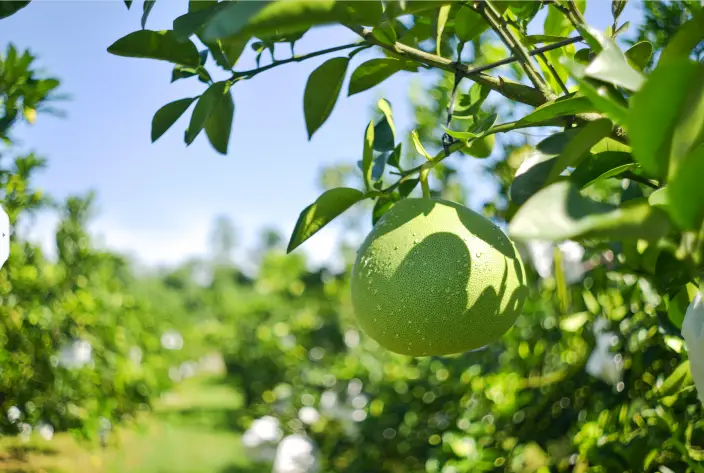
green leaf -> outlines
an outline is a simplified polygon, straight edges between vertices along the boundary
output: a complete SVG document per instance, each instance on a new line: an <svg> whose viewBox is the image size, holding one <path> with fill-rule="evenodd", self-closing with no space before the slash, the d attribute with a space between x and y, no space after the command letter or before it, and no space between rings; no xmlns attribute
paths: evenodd
<svg viewBox="0 0 704 473"><path fill-rule="evenodd" d="M642 41L637 43L624 53L630 64L639 70L644 70L647 66L653 54L653 45L647 41Z"/></svg>
<svg viewBox="0 0 704 473"><path fill-rule="evenodd" d="M207 49L205 49L199 52L199 64L201 67L204 66L207 61L209 50Z"/></svg>
<svg viewBox="0 0 704 473"><path fill-rule="evenodd" d="M302 211L295 226L287 248L287 253L289 253L299 246L323 227L350 207L364 198L364 194L356 189L340 187L328 190L321 195L315 202Z"/></svg>
<svg viewBox="0 0 704 473"><path fill-rule="evenodd" d="M578 129L576 136L567 144L562 152L558 157L548 176L547 181L548 184L553 183L567 167L575 167L579 165L582 160L593 146L611 133L613 126L611 121L605 118L593 121Z"/></svg>
<svg viewBox="0 0 704 473"><path fill-rule="evenodd" d="M133 0L123 0L123 1L127 8L129 10L131 6ZM28 1L27 3L29 3Z"/></svg>
<svg viewBox="0 0 704 473"><path fill-rule="evenodd" d="M668 376L660 387L656 392L658 396L663 397L673 395L677 393L688 386L692 386L693 382L691 375L689 360L685 360Z"/></svg>
<svg viewBox="0 0 704 473"><path fill-rule="evenodd" d="M195 68L199 65L200 58L195 45L191 42L179 42L171 30L163 31L140 30L129 34L114 43L106 50L110 53L119 56L162 60Z"/></svg>
<svg viewBox="0 0 704 473"><path fill-rule="evenodd" d="M476 83L473 84L468 93L460 96L456 104L453 117L458 118L469 117L473 117L477 115L486 99L491 91L490 87Z"/></svg>
<svg viewBox="0 0 704 473"><path fill-rule="evenodd" d="M200 31L207 21L223 8L228 6L228 2L221 2L202 0L191 0L189 3L189 12L174 19L172 28L176 37L180 41L185 41L193 35ZM211 41L204 40L204 43L208 42L215 43ZM199 39L203 40L202 35Z"/></svg>
<svg viewBox="0 0 704 473"><path fill-rule="evenodd" d="M565 331L572 332L576 332L583 327L585 323L589 320L589 311L582 312L576 313L566 317L560 321L560 328Z"/></svg>
<svg viewBox="0 0 704 473"><path fill-rule="evenodd" d="M195 96L191 98L184 98L167 104L160 108L155 114L152 121L151 136L152 143L154 142L164 134L185 112L196 98Z"/></svg>
<svg viewBox="0 0 704 473"><path fill-rule="evenodd" d="M391 209L395 203L400 200L400 196L394 193L389 196L383 196L378 198L374 206L372 213L372 225L375 225L387 211Z"/></svg>
<svg viewBox="0 0 704 473"><path fill-rule="evenodd" d="M678 144L678 154L687 146L684 138L691 134L686 132L702 124L694 122L686 123L681 121L683 109L686 109L686 101L691 98L692 91L700 87L704 76L703 65L684 59L667 62L655 68L642 89L630 99L631 107L628 123L629 138L635 158L647 173L657 178L664 178L668 173L669 161L673 153L673 138L679 125L685 127L679 135L682 140Z"/></svg>
<svg viewBox="0 0 704 473"><path fill-rule="evenodd" d="M378 183L382 178L385 169L386 163L388 158L391 153L380 153L374 158L374 162L372 168L372 179Z"/></svg>
<svg viewBox="0 0 704 473"><path fill-rule="evenodd" d="M573 60L577 62L585 65L592 61L596 55L589 48L585 48L577 51L574 55Z"/></svg>
<svg viewBox="0 0 704 473"><path fill-rule="evenodd" d="M549 137L537 144L535 148L527 156L517 170L509 192L511 201L520 206L525 203L528 199L545 186L549 174L555 163L557 158L576 134L576 129L571 129L564 132L557 133Z"/></svg>
<svg viewBox="0 0 704 473"><path fill-rule="evenodd" d="M373 149L376 151L385 152L394 150L395 142L395 138L393 130L385 116L384 115L376 124L374 128L374 144Z"/></svg>
<svg viewBox="0 0 704 473"><path fill-rule="evenodd" d="M486 31L489 26L482 16L471 8L466 6L460 8L455 17L455 33L460 40L460 41L465 42L471 41Z"/></svg>
<svg viewBox="0 0 704 473"><path fill-rule="evenodd" d="M614 36L617 36L623 34L629 30L630 26L630 21L626 21L626 22L621 25L621 26L617 28L616 33L615 31Z"/></svg>
<svg viewBox="0 0 704 473"><path fill-rule="evenodd" d="M397 36L393 26L388 23L385 23L372 29L372 36L380 42L384 44L390 45L394 45L397 40Z"/></svg>
<svg viewBox="0 0 704 473"><path fill-rule="evenodd" d="M592 155L579 164L570 176L570 180L583 189L599 181L616 176L636 166L630 153L619 151L608 151Z"/></svg>
<svg viewBox="0 0 704 473"><path fill-rule="evenodd" d="M685 287L680 290L675 296L670 299L668 306L668 317L675 327L681 330L686 311L690 304L690 300L687 288Z"/></svg>
<svg viewBox="0 0 704 473"><path fill-rule="evenodd" d="M362 172L366 190L369 191L372 189L372 180L373 150L374 139L375 135L374 123L372 119L369 124L365 132L365 135L363 149Z"/></svg>
<svg viewBox="0 0 704 473"><path fill-rule="evenodd" d="M230 90L226 88L221 96L217 100L210 115L205 124L205 132L212 146L221 154L227 154L228 147L234 115L234 104Z"/></svg>
<svg viewBox="0 0 704 473"><path fill-rule="evenodd" d="M496 113L492 113L485 116L477 122L474 125L471 129L472 132L479 135L483 134L491 128L495 123L498 116Z"/></svg>
<svg viewBox="0 0 704 473"><path fill-rule="evenodd" d="M194 108L189 125L186 131L185 141L188 146L193 142L200 132L205 126L219 101L222 97L229 89L229 85L228 81L221 81L210 86L200 97Z"/></svg>
<svg viewBox="0 0 704 473"><path fill-rule="evenodd" d="M422 144L419 137L417 130L413 130L411 133L411 138L415 148L418 153L429 161L433 159Z"/></svg>
<svg viewBox="0 0 704 473"><path fill-rule="evenodd" d="M143 12L141 20L141 23L142 29L145 29L147 20L150 13L154 5L156 0L144 0L143 7Z"/></svg>
<svg viewBox="0 0 704 473"><path fill-rule="evenodd" d="M598 143L590 150L592 154L596 154L608 151L620 151L624 152L631 153L631 148L627 145L613 139L609 137L604 139Z"/></svg>
<svg viewBox="0 0 704 473"><path fill-rule="evenodd" d="M378 24L381 18L380 2L362 2L334 0L288 0L283 1L249 2L232 2L207 21L203 30L203 38L209 41L237 35L263 38L275 35L284 35L301 32L313 26L334 23Z"/></svg>
<svg viewBox="0 0 704 473"><path fill-rule="evenodd" d="M651 206L666 209L669 204L668 188L666 186L652 192L648 197L648 202Z"/></svg>
<svg viewBox="0 0 704 473"><path fill-rule="evenodd" d="M176 65L172 71L172 75L171 80L172 83L178 80L192 77L198 74L198 70L194 68L180 66Z"/></svg>
<svg viewBox="0 0 704 473"><path fill-rule="evenodd" d="M0 19L8 17L14 14L28 5L31 2L28 0L26 1L4 1L0 2ZM129 3L128 6L129 9Z"/></svg>
<svg viewBox="0 0 704 473"><path fill-rule="evenodd" d="M372 59L363 63L356 68L352 74L349 82L348 97L366 90L377 85L395 73L408 68L408 63L399 59L387 57L388 58L380 58Z"/></svg>
<svg viewBox="0 0 704 473"><path fill-rule="evenodd" d="M438 11L436 39L436 53L439 57L441 55L442 35L448 19L452 5L448 4L440 7Z"/></svg>
<svg viewBox="0 0 704 473"><path fill-rule="evenodd" d="M584 74L585 67L575 61L571 62L563 58L563 64L571 73L573 77L580 87L580 92L589 99L597 110L605 115L618 125L622 125L626 123L628 119L628 109L618 101L618 98L613 95L606 86L600 85L591 79L586 78Z"/></svg>
<svg viewBox="0 0 704 473"><path fill-rule="evenodd" d="M328 60L311 73L308 79L304 95L304 112L309 140L329 117L339 96L349 62L347 57L336 57Z"/></svg>
<svg viewBox="0 0 704 473"><path fill-rule="evenodd" d="M668 232L669 222L666 214L662 210L651 207L644 201L631 200L619 207L594 201L583 197L576 186L568 181L561 181L544 188L527 201L517 212L510 223L509 232L512 237L521 240L532 240L559 241L584 238L637 239L653 240L663 236Z"/></svg>
<svg viewBox="0 0 704 473"><path fill-rule="evenodd" d="M419 179L411 179L401 183L399 186L399 192L402 197L406 197L416 188L420 181Z"/></svg>
<svg viewBox="0 0 704 473"><path fill-rule="evenodd" d="M221 40L219 40L222 52L226 60L227 68L231 68L236 65L244 49L249 41L249 38L228 38Z"/></svg>
<svg viewBox="0 0 704 473"><path fill-rule="evenodd" d="M386 100L382 98L378 101L377 105L385 117L393 135L394 140L395 138L395 132L396 132L390 103Z"/></svg>
<svg viewBox="0 0 704 473"><path fill-rule="evenodd" d="M447 134L456 139L465 141L477 138L477 134L466 131L459 131L453 130L443 126L443 128Z"/></svg>
<svg viewBox="0 0 704 473"><path fill-rule="evenodd" d="M693 150L687 157L683 159L676 172L667 185L669 204L667 208L674 221L684 230L698 230L704 221L704 186L702 182L704 175L704 143Z"/></svg>
<svg viewBox="0 0 704 473"><path fill-rule="evenodd" d="M402 144L400 142L394 149L392 153L388 157L387 164L401 170L400 163L402 148Z"/></svg>
<svg viewBox="0 0 704 473"><path fill-rule="evenodd" d="M697 71L689 86L681 108L680 109L673 130L668 171L668 180L672 178L678 171L680 164L689 154L694 147L704 144L704 64L698 63L692 63L697 65Z"/></svg>
<svg viewBox="0 0 704 473"><path fill-rule="evenodd" d="M598 53L594 60L584 69L584 74L589 77L633 91L639 90L645 81L642 74L631 67L622 51L613 40L604 36L599 33L602 47L602 51ZM590 33L597 34L595 30Z"/></svg>
<svg viewBox="0 0 704 473"><path fill-rule="evenodd" d="M530 124L539 123L555 118L559 117L591 112L597 112L596 108L588 98L580 96L571 95L571 96L560 97L537 108L531 113L519 120L518 124L522 126Z"/></svg>
<svg viewBox="0 0 704 473"><path fill-rule="evenodd" d="M205 40L212 41L229 37L238 33L247 26L248 22L261 11L273 3L269 0L255 1L257 2L239 1L227 2L213 14L204 18L202 35Z"/></svg>
<svg viewBox="0 0 704 473"><path fill-rule="evenodd" d="M559 11L553 4L548 5L547 13L543 28L545 34L555 36L567 36L573 28L568 18Z"/></svg>
<svg viewBox="0 0 704 473"><path fill-rule="evenodd" d="M704 9L701 9L694 14L692 18L678 29L676 34L669 40L659 59L658 66L669 61L688 58L693 50L704 38Z"/></svg>
<svg viewBox="0 0 704 473"><path fill-rule="evenodd" d="M615 22L618 19L625 8L627 3L627 0L612 0L611 8L612 16Z"/></svg>

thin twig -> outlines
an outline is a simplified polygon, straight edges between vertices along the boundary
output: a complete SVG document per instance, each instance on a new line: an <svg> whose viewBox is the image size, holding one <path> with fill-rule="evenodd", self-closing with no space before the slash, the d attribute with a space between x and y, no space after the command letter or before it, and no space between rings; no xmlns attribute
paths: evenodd
<svg viewBox="0 0 704 473"><path fill-rule="evenodd" d="M547 58L544 53L539 53L537 56L542 60L561 89L565 94L570 94L568 89L555 69L553 65Z"/></svg>
<svg viewBox="0 0 704 473"><path fill-rule="evenodd" d="M469 78L475 82L496 91L510 100L537 107L545 103L545 99L540 91L532 87L513 81L478 72L466 65L412 47L399 42L392 44L385 43L378 40L372 35L372 30L361 26L345 24L345 26L361 36L370 44L375 45L411 60L435 68L440 69Z"/></svg>
<svg viewBox="0 0 704 473"><path fill-rule="evenodd" d="M529 124L528 125L519 123L520 121L508 122L494 126L485 132L482 137L498 133L511 131L523 128L529 128L541 126L548 126L553 125L558 126L561 124L559 119L552 119L544 122ZM388 193L393 191L401 184L411 179L414 175L418 174L426 163L402 172L402 178L380 192L384 193ZM462 149L465 145L465 141L457 140L448 146L448 150L444 150L440 152L430 160L434 164L438 164L451 154Z"/></svg>
<svg viewBox="0 0 704 473"><path fill-rule="evenodd" d="M569 2L569 7L565 7L556 0L552 0L552 5L565 15L575 28L579 31L579 27L580 28L585 25L585 21L579 10L573 2Z"/></svg>
<svg viewBox="0 0 704 473"><path fill-rule="evenodd" d="M517 59L534 87L540 91L544 97L546 101L554 98L552 93L547 83L534 66L526 49L515 36L502 16L494 7L492 3L488 0L483 0L477 4L476 10L482 15L496 33Z"/></svg>
<svg viewBox="0 0 704 473"><path fill-rule="evenodd" d="M582 36L575 36L577 37L570 38L528 51L528 55L533 56L538 56L546 52L554 50L572 44L583 41ZM493 69L500 66L510 64L518 60L515 56L511 56L508 58L504 59L487 64L483 66L479 66L462 72L462 75L466 77L473 74Z"/></svg>
<svg viewBox="0 0 704 473"><path fill-rule="evenodd" d="M271 64L253 69L244 71L235 71L233 74L232 79L244 78L248 79L260 73L281 65L297 62L301 62L308 59L327 54L356 47L367 47L371 46L362 42L356 42L348 44L337 46L299 56L293 56L290 58L273 62Z"/></svg>
<svg viewBox="0 0 704 473"><path fill-rule="evenodd" d="M355 25L343 25L358 34L369 43L390 51L414 61L431 67L444 70L470 79L477 83L488 87L511 100L536 107L545 103L546 100L540 91L532 87L499 77L494 77L483 72L505 64L509 64L518 60L514 56L493 63L477 67L473 67L417 49L399 42L393 44L383 43L374 38L370 29ZM536 49L527 54L532 55L560 48L584 40L580 35Z"/></svg>

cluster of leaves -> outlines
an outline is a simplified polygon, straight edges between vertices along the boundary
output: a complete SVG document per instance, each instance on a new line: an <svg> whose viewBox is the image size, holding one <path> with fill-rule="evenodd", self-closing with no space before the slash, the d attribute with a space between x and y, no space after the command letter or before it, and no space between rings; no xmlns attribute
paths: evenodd
<svg viewBox="0 0 704 473"><path fill-rule="evenodd" d="M203 129L216 150L226 153L234 109L232 93L237 83L285 64L350 49L349 55L331 58L312 72L302 98L309 138L325 123L337 102L352 59L364 48L381 54L351 71L349 95L370 89L393 74L433 68L452 74L439 82L432 99L448 102L449 120L436 109L419 115L428 118L402 145L388 101L380 100L377 117L365 126L360 166L363 189L339 186L327 190L301 214L288 246L289 252L359 201L373 201L373 222L420 185L424 196L448 194L447 157L456 152L480 158L490 155L495 137L519 129L540 127L552 134L540 143L524 145L490 163L502 194L485 211L506 221L515 240L579 241L586 247L591 269L582 283L569 286L557 257L554 278L531 284L531 297L514 329L486 350L454 357L411 359L386 353L351 327L345 276L332 278L304 273L299 260L271 252L251 290L236 293L247 303L238 308L226 295L228 284L209 289L206 308L219 320L232 320L227 366L233 381L245 392L247 419L275 411L289 431L305 430L319 444L325 471L602 471L702 471L702 410L693 389L680 331L684 309L700 285L704 260L704 194L696 179L704 174L704 69L696 59L704 34L704 11L696 1L668 7L687 18L675 32L652 43L640 40L623 52L616 39L628 26L618 22L626 2L612 1L613 24L606 32L592 30L582 18L586 2L559 0L538 3L488 0L471 3L443 1L369 2L289 0L269 2L189 2L189 12L174 20L173 29L159 32L142 29L115 42L108 50L115 54L174 62L174 78L195 77L209 85L202 95L165 105L154 117L151 137L158 138L195 102L185 139L190 144ZM312 27L338 23L358 33L361 41L272 62L246 72L232 69L251 40L258 59L277 42L293 43ZM611 334L610 346L622 369L622 378L612 386L587 373L587 358L599 346L594 335L605 322ZM348 397L351 413L325 412L328 396ZM542 35L527 35L527 26L541 9L547 9ZM322 417L308 425L298 418L299 408L319 405ZM207 56L232 76L216 83L206 67ZM457 86L457 77L473 81L468 91ZM438 177L434 194L427 179L431 171ZM514 62L498 76L487 71ZM487 50L497 55L493 64L484 63ZM409 168L401 156L406 157L423 163ZM199 54L194 37L206 47ZM151 7L144 6L143 27Z"/></svg>
<svg viewBox="0 0 704 473"><path fill-rule="evenodd" d="M389 103L379 101L380 116L365 127L361 163L363 190L347 187L329 188L301 214L289 244L289 252L357 202L374 200L373 221L420 185L429 197L428 170L444 175L438 165L456 150L480 158L490 155L494 135L524 128L548 127L553 135L507 160L504 210L491 212L508 220L510 234L518 240L578 240L587 246L589 255L615 264L593 269L584 287L567 288L563 277L535 294L518 326L488 351L445 360L407 360L365 348L375 355L347 354L347 348L327 363L321 374L341 369L343 380L355 375L372 399L356 429L311 428L329 466L337 471L363 471L372 465L385 471L450 469L470 471L555 469L605 471L697 470L700 409L686 378L687 360L679 335L682 309L700 281L703 255L704 198L694 176L702 176L702 65L692 59L702 38L703 11L695 3L688 3L690 18L658 53L655 68L644 74L653 57L654 45L642 40L623 52L615 40L628 26L617 21L626 2L612 2L613 24L606 32L595 31L583 21L584 2L555 1L547 5L518 2L434 3L416 2L356 5L340 2L274 2L245 10L244 2L216 4L191 32L218 41L300 33L317 24L339 23L360 34L349 56L332 58L311 73L303 101L309 138L326 122L337 100L351 60L361 48L374 48L384 55L359 65L351 74L348 95L367 90L399 71L417 72L419 66L434 67L474 81L474 86L454 99L455 80L439 97L452 97L445 143L438 143L438 135L412 133L406 156L420 157L424 164L405 168ZM265 313L268 324L250 323L259 350L237 350L229 367L239 375L265 373L259 383L244 376L250 408L261 414L274 408L291 417L290 428L302 428L293 413L338 384L314 380L316 371L301 364L320 364L318 349L306 360L300 348L288 346L290 333L303 338L315 333L305 321L292 333L298 319L286 311L286 322L277 322L274 307ZM595 345L591 334L597 315L611 322L624 369L624 380L614 390L585 374L586 358ZM482 39L492 34L508 49L502 54L520 65L499 78L465 65L465 59L498 44ZM498 121L501 111L485 101L492 92L536 109L511 121ZM234 72L232 81L247 79L287 61L300 61L314 54L277 61L252 71ZM526 26L541 8L548 8L542 35L528 35ZM397 175L396 181L384 188L383 177ZM625 180L625 191L610 185ZM468 359L481 360L468 371ZM250 372L260 362L270 367ZM427 149L432 145L440 149L433 156ZM510 116L524 108L511 106ZM588 45L576 51L575 42Z"/></svg>
<svg viewBox="0 0 704 473"><path fill-rule="evenodd" d="M0 199L13 227L10 256L0 272L0 408L0 432L14 435L22 424L50 423L55 430L70 429L89 436L97 434L101 416L116 422L148 406L153 398L171 385L167 369L182 357L165 352L159 340L163 331L173 326L174 313L165 313L156 302L159 292L135 296L138 284L127 262L119 256L92 246L86 227L90 214L92 197L70 197L63 203L54 202L31 185L35 172L46 164L44 160L32 154L14 155L12 145L6 146L0 171ZM0 58L0 90L4 94L0 106L5 141L11 144L11 126L23 118L32 124L35 111L42 109L51 97L48 93L59 85L57 80L39 78L31 66L35 58L28 52L18 53L12 45ZM57 259L46 258L39 246L23 238L34 213L53 209L61 216L55 234ZM87 342L92 350L80 360L71 360L70 348L76 341ZM178 291L169 296L178 298Z"/></svg>
<svg viewBox="0 0 704 473"><path fill-rule="evenodd" d="M346 276L292 271L281 273L286 257L279 251L269 253L249 296L239 288L241 306L232 328L226 358L231 381L245 393L245 404L235 423L244 428L255 418L270 414L278 417L287 433L305 433L317 443L323 471L361 472L446 471L656 471L663 466L675 471L699 471L702 408L679 365L682 350L676 335L661 332L658 310L651 304L652 288L616 275L608 268L598 267L589 272L584 282L569 289L571 316L566 317L554 295L555 280L548 280L535 290L521 319L503 339L482 351L452 357L412 358L391 354L357 331L353 320ZM586 373L587 360L595 346L594 325L601 316L614 334L611 342L623 365L622 380L614 385ZM282 283L278 287L263 285L259 279L276 271ZM301 409L316 408L320 417L308 420Z"/></svg>

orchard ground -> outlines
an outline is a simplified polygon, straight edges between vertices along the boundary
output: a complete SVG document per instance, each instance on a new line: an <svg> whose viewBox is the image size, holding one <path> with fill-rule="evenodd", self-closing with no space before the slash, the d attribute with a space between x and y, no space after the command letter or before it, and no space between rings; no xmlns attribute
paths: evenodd
<svg viewBox="0 0 704 473"><path fill-rule="evenodd" d="M108 440L107 448L101 448L97 443L78 440L69 433L58 433L50 440L43 439L35 432L27 443L18 437L5 437L0 440L0 472L51 473L93 472L98 473L223 473L260 471L251 465L241 444L240 435L231 427L232 419L241 405L241 397L238 392L225 384L223 375L200 375L178 384L174 390L165 394L151 413L141 415L135 422L118 427Z"/></svg>

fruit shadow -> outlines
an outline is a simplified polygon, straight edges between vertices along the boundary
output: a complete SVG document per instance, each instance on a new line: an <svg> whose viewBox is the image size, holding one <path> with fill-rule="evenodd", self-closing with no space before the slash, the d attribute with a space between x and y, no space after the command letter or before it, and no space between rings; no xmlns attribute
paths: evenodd
<svg viewBox="0 0 704 473"><path fill-rule="evenodd" d="M472 256L466 242L454 233L438 232L430 235L415 244L389 279L390 287L400 288L401 292L392 299L404 301L399 309L403 318L406 312L422 314L419 320L408 320L408 329L430 338L439 325L446 323L450 325L457 324L444 314L459 314L466 319L459 322L471 325L470 331L482 331L481 324L491 323L504 328L494 330L502 333L511 327L505 319L517 310L525 288L521 286L511 294L508 303L501 312L501 301L505 300L509 265L513 264L517 275L522 281L523 269L514 247L504 233L483 218L470 221L458 211L461 223L476 236L492 245L505 257L501 282L498 288L487 286L476 299L472 307L497 307L491 317L478 320L467 317L470 295L467 291L472 269ZM442 345L456 353L480 349L484 346L467 347L465 335L461 333L449 333L444 331ZM430 254L434 255L433 267L443 270L429 278L424 273L427 263L423 258ZM418 214L427 212L434 203L423 203L417 207ZM437 313L437 298L442 298L443 307L447 309L442 315ZM408 284L420 287L424 286L424 291L408 291ZM436 355L431 344L429 352L423 355Z"/></svg>

